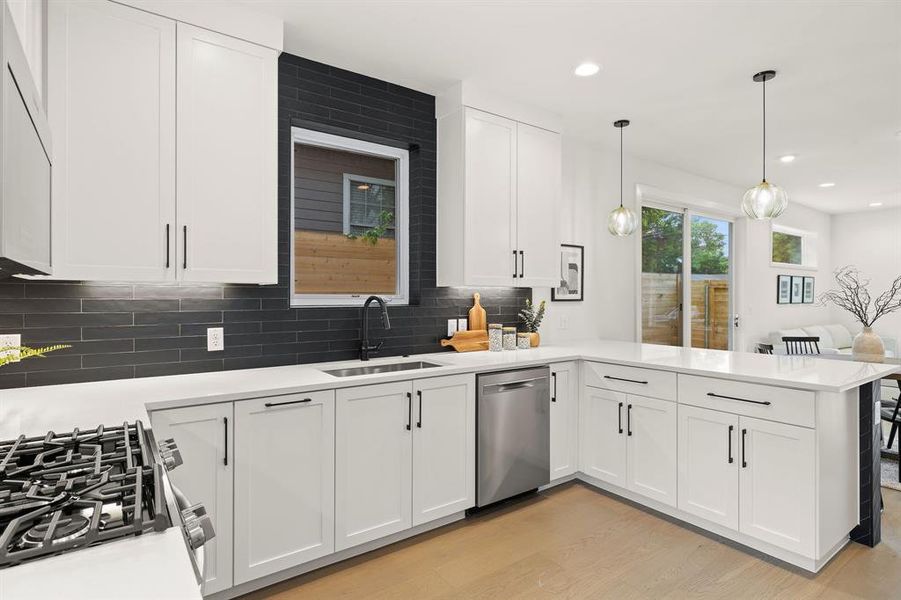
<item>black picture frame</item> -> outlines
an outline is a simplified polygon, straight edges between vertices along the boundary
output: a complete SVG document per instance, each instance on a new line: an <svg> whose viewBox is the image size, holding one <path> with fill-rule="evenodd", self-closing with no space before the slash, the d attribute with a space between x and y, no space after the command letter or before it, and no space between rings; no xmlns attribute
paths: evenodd
<svg viewBox="0 0 901 600"><path fill-rule="evenodd" d="M778 275L777 279L776 296L777 304L791 304L791 275Z"/></svg>
<svg viewBox="0 0 901 600"><path fill-rule="evenodd" d="M584 246L572 244L560 244L560 285L551 289L551 301L584 301ZM578 289L573 293L570 287L577 280ZM577 269L578 273L573 273L573 268Z"/></svg>
<svg viewBox="0 0 901 600"><path fill-rule="evenodd" d="M791 304L803 304L803 283L804 277L793 275L791 278Z"/></svg>
<svg viewBox="0 0 901 600"><path fill-rule="evenodd" d="M802 293L802 304L815 304L815 278L811 276L803 276Z"/></svg>

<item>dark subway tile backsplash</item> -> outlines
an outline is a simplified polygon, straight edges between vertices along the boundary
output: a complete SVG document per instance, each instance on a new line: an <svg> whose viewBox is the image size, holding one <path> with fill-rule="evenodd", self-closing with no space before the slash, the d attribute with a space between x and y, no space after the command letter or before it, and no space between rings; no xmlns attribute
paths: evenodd
<svg viewBox="0 0 901 600"><path fill-rule="evenodd" d="M93 283L7 280L0 283L0 333L21 333L23 345L71 344L73 348L0 368L0 388L8 388L357 359L360 340L360 308L289 308L290 188L290 128L293 123L353 137L393 141L410 147L410 305L389 307L393 329L384 331L374 311L370 320L371 339L385 341L379 357L439 351L448 318L467 316L474 291L480 291L489 321L517 325L519 310L532 291L528 289L485 289L439 288L435 287L436 133L433 96L294 56L283 54L279 61L279 284L270 286L240 285L163 285L104 282ZM206 328L224 327L225 351L206 352Z"/></svg>

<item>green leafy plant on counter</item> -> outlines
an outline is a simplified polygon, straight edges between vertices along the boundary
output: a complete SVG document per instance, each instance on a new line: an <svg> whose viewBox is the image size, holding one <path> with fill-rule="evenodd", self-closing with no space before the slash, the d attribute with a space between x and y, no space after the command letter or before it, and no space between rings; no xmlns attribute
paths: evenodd
<svg viewBox="0 0 901 600"><path fill-rule="evenodd" d="M53 345L40 348L32 348L25 346L0 347L0 366L30 358L44 358L47 353L63 349L71 348L71 345Z"/></svg>
<svg viewBox="0 0 901 600"><path fill-rule="evenodd" d="M524 323L528 331L528 332L537 333L545 314L546 305L546 301L541 301L537 309L536 310L530 299L525 299L525 307L519 312L519 316Z"/></svg>
<svg viewBox="0 0 901 600"><path fill-rule="evenodd" d="M394 214L390 211L381 211L378 216L378 225L368 229L359 236L352 234L345 234L348 239L356 239L361 238L372 245L376 245L379 239L385 235L394 221Z"/></svg>

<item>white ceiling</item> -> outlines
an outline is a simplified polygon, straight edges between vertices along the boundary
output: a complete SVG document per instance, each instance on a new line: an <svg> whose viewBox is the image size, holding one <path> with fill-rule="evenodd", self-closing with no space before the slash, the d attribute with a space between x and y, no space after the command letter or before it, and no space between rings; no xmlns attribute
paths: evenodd
<svg viewBox="0 0 901 600"><path fill-rule="evenodd" d="M761 174L761 87L750 80L753 72L772 67L779 75L767 87L768 121L768 180L785 187L792 200L832 213L866 210L870 202L901 206L901 98L901 1L698 2L448 1L444 0L322 1L247 0L246 5L282 16L286 23L285 51L434 94L461 80L469 80L563 115L566 132L614 148L618 142L614 119L632 119L625 135L628 153L745 188L757 183ZM588 79L573 76L573 68L584 59L603 64L601 73ZM792 165L781 165L776 157L790 153L799 156ZM819 182L835 181L835 188L820 189Z"/></svg>

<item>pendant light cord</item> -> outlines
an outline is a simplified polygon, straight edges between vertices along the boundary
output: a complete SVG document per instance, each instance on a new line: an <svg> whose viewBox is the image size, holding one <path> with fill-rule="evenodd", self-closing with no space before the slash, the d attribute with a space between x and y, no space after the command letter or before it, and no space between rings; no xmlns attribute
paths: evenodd
<svg viewBox="0 0 901 600"><path fill-rule="evenodd" d="M766 93L765 89L766 83L766 79L764 76L763 83L763 146L762 151L763 179L764 183L766 180Z"/></svg>
<svg viewBox="0 0 901 600"><path fill-rule="evenodd" d="M623 127L620 127L621 141L620 171L620 189L621 203L621 207L623 207Z"/></svg>

